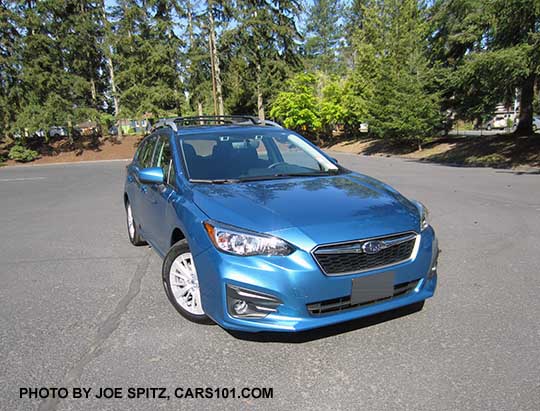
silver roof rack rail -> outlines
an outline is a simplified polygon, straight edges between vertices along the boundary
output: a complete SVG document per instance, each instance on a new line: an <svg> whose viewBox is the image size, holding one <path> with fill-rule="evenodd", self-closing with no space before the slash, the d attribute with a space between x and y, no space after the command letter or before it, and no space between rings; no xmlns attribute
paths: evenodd
<svg viewBox="0 0 540 411"><path fill-rule="evenodd" d="M165 127L169 127L176 132L182 127L204 126L213 125L250 125L267 126L279 128L284 128L279 124L269 120L260 121L257 117L248 115L228 115L218 116L205 115L199 116L182 117L162 119L158 120L151 130L153 131Z"/></svg>
<svg viewBox="0 0 540 411"><path fill-rule="evenodd" d="M278 128L283 129L284 127L278 123L270 120L263 120L265 121L261 123L264 125L265 125Z"/></svg>
<svg viewBox="0 0 540 411"><path fill-rule="evenodd" d="M242 124L246 124L257 125L257 119L252 116L244 115L204 115L202 116L179 117L174 120L176 124L182 127L194 126L213 125L225 125Z"/></svg>
<svg viewBox="0 0 540 411"><path fill-rule="evenodd" d="M152 132L160 128L166 127L170 127L174 132L178 131L178 126L176 123L174 118L170 118L166 119L161 119L156 122L156 123L152 128Z"/></svg>

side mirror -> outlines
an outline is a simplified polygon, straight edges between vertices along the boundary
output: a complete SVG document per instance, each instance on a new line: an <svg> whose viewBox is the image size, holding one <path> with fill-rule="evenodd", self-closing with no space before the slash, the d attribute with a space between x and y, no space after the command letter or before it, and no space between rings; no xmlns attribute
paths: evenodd
<svg viewBox="0 0 540 411"><path fill-rule="evenodd" d="M165 179L164 176L163 169L158 167L152 167L150 168L145 168L138 171L138 178L141 183L150 184L163 184Z"/></svg>

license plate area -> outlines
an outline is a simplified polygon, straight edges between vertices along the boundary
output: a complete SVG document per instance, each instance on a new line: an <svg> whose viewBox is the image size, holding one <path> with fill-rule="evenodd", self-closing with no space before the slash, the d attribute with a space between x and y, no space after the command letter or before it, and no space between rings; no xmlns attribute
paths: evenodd
<svg viewBox="0 0 540 411"><path fill-rule="evenodd" d="M382 299L392 297L394 292L394 286L395 272L391 271L380 273L352 279L351 305L355 305Z"/></svg>

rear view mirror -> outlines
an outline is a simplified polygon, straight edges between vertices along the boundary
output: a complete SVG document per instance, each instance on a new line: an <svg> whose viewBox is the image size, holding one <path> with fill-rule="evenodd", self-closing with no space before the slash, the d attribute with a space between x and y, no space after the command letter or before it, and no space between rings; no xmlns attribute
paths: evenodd
<svg viewBox="0 0 540 411"><path fill-rule="evenodd" d="M164 184L164 174L162 168L156 167L152 167L150 168L145 168L138 171L138 178L141 183L150 184Z"/></svg>

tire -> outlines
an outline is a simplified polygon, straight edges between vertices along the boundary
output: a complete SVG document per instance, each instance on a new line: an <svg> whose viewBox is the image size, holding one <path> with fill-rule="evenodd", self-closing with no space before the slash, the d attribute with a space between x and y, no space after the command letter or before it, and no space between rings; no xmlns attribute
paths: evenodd
<svg viewBox="0 0 540 411"><path fill-rule="evenodd" d="M162 276L165 292L169 300L174 307L183 317L192 322L202 324L213 324L212 320L205 314L202 306L197 273L188 243L185 239L180 241L171 247L164 260L162 268Z"/></svg>
<svg viewBox="0 0 540 411"><path fill-rule="evenodd" d="M133 214L130 204L128 199L125 204L126 210L126 217L128 236L131 243L135 246L141 246L148 244L144 240L140 234L135 220Z"/></svg>

